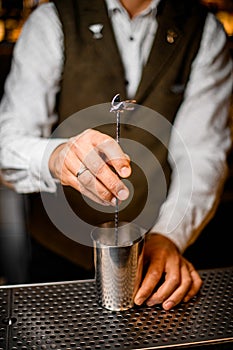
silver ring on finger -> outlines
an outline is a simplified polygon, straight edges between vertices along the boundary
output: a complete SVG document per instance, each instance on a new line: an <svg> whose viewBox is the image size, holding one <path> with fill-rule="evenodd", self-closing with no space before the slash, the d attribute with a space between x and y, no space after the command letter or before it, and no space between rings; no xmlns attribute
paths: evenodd
<svg viewBox="0 0 233 350"><path fill-rule="evenodd" d="M83 167L82 165L76 175L77 178L87 170L89 169L87 168L83 165Z"/></svg>

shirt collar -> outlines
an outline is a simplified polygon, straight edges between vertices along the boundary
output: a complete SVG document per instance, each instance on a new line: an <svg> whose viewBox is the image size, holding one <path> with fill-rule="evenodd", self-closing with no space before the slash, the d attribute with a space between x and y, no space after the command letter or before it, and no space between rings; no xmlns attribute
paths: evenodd
<svg viewBox="0 0 233 350"><path fill-rule="evenodd" d="M126 11L120 2L120 0L105 0L107 6L109 17L111 18L115 11L117 10L122 11ZM142 14L140 15L146 15L150 13L154 13L152 14L156 15L158 5L161 0L152 0L148 7L140 13Z"/></svg>

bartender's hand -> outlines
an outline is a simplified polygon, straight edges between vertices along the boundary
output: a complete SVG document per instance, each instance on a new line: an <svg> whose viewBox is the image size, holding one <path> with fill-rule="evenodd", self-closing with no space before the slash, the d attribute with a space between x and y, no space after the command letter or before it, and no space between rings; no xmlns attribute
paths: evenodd
<svg viewBox="0 0 233 350"><path fill-rule="evenodd" d="M57 147L50 156L49 165L50 171L54 177L60 180L61 184L72 187L96 202L105 205L115 205L116 199L123 200L127 199L129 192L127 188L118 176L125 178L129 176L131 172L129 157L124 153L117 142L109 136L94 130L88 129L79 135L68 140L68 142ZM111 168L115 168L116 174Z"/></svg>
<svg viewBox="0 0 233 350"><path fill-rule="evenodd" d="M156 304L162 304L162 306L165 310L169 310L178 304L183 301L186 302L196 295L202 285L202 281L198 273L194 268L193 265L182 256L173 242L164 236L157 234L149 234L145 244L145 261L147 268L146 274L138 291L135 297L135 303L141 305L144 301L148 306L152 306ZM163 282L156 288L162 277L164 277Z"/></svg>

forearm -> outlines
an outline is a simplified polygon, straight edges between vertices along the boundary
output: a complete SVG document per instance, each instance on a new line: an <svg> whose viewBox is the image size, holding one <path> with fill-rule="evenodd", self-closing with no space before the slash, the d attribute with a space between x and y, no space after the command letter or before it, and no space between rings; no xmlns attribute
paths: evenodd
<svg viewBox="0 0 233 350"><path fill-rule="evenodd" d="M1 141L1 172L3 180L7 185L11 187L16 191L20 193L26 193L43 191L50 192L56 192L56 182L49 170L48 164L50 156L53 151L57 146L67 141L63 139L45 139L36 137L20 136L19 138L16 134L12 140L13 134L8 138L6 132Z"/></svg>
<svg viewBox="0 0 233 350"><path fill-rule="evenodd" d="M199 53L193 64L190 79L186 91L185 97L174 124L175 130L172 134L169 147L169 158L173 169L172 180L167 199L161 209L159 218L151 231L163 234L172 240L177 246L182 251L196 239L204 227L213 216L220 199L222 188L227 175L227 155L232 143L229 125L229 109L232 90L232 62L226 44L226 38L218 23L214 21L213 17L209 17ZM215 37L215 43L211 38Z"/></svg>
<svg viewBox="0 0 233 350"><path fill-rule="evenodd" d="M161 208L160 215L156 223L151 231L159 233L172 240L182 253L191 244L195 241L205 226L214 215L220 200L224 182L227 174L227 168L225 162L219 165L218 170L210 167L209 170L209 177L205 171L205 173L193 174L192 179L178 179L176 175L171 187L166 201ZM197 163L201 166L201 161Z"/></svg>
<svg viewBox="0 0 233 350"><path fill-rule="evenodd" d="M63 62L62 47L63 36L60 24L55 13L53 4L44 4L34 11L25 24L14 49L10 74L8 75L5 86L5 92L0 105L0 164L3 181L19 192L47 191L52 192L56 190L56 184L48 168L48 160L55 147L67 140L57 139L47 139L57 118L54 114L56 99L56 95L59 90L59 84Z"/></svg>

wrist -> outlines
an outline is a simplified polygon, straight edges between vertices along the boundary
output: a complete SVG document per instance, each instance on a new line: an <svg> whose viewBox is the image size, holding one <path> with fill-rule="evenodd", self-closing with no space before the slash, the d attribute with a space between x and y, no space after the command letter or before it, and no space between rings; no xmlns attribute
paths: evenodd
<svg viewBox="0 0 233 350"><path fill-rule="evenodd" d="M63 144L58 145L51 154L49 160L48 165L50 173L53 178L58 179L58 173L56 169L57 168L56 165L57 164L58 156L64 147L65 145L65 143L61 143Z"/></svg>

